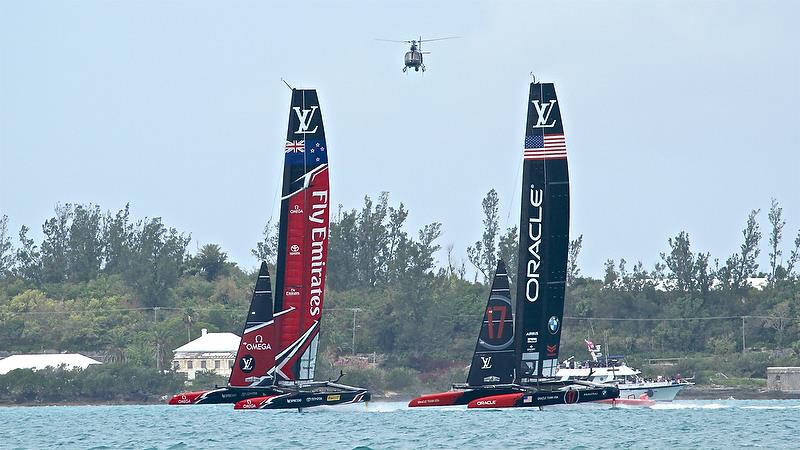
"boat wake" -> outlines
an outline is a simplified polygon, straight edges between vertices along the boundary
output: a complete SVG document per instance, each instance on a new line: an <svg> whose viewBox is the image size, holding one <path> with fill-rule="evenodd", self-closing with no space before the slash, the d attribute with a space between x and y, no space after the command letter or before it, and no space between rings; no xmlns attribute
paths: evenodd
<svg viewBox="0 0 800 450"><path fill-rule="evenodd" d="M741 409L745 409L766 410L779 410L796 409L800 409L800 405L794 405L792 406L742 406Z"/></svg>
<svg viewBox="0 0 800 450"><path fill-rule="evenodd" d="M704 409L708 410L729 408L734 405L725 405L718 403L695 403L671 402L669 403L657 403L654 405L650 406L650 409L659 410L672 410L695 409Z"/></svg>

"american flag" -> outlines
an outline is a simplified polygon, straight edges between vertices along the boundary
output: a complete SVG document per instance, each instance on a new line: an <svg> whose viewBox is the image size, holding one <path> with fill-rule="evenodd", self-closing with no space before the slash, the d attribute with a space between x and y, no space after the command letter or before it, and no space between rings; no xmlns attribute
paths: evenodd
<svg viewBox="0 0 800 450"><path fill-rule="evenodd" d="M566 159L567 154L566 149L565 138L563 134L556 134L548 135L543 135L525 136L524 160Z"/></svg>
<svg viewBox="0 0 800 450"><path fill-rule="evenodd" d="M299 141L286 141L285 148L285 153L304 153L304 140Z"/></svg>

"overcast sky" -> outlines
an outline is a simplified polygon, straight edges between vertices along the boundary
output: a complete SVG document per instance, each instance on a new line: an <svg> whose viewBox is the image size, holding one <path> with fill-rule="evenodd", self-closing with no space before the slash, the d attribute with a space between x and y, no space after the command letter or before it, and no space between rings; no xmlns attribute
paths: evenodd
<svg viewBox="0 0 800 450"><path fill-rule="evenodd" d="M650 268L672 235L688 230L695 250L708 251L722 260L737 249L748 210L760 207L764 238L761 262L766 269L767 210L772 196L782 203L786 220L785 253L800 227L800 56L800 1L388 2L32 1L0 0L0 214L8 214L13 235L25 223L40 241L42 225L57 202L94 203L115 212L130 201L134 217L161 216L166 224L193 234L193 246L218 242L234 261L249 269L257 265L250 253L267 220L276 213L290 94L280 77L297 86L318 88L330 152L332 203L360 209L363 197L389 191L391 203L403 202L410 211L408 232L434 221L443 223L442 247L452 244L460 258L482 232L480 200L491 187L499 190L504 228L518 222L521 157L530 72L556 85L567 136L572 192L571 236L584 235L583 273L599 276L606 258L641 260ZM401 73L404 45L373 40L419 37L459 36L463 38L429 44L425 75Z"/></svg>

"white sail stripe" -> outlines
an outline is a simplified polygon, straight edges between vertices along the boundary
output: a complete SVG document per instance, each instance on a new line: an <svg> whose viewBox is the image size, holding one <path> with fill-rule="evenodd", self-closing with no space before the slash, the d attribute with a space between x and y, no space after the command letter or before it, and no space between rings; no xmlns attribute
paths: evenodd
<svg viewBox="0 0 800 450"><path fill-rule="evenodd" d="M294 306L292 306L282 311L273 314L273 318L275 318L285 314L296 309Z"/></svg>
<svg viewBox="0 0 800 450"><path fill-rule="evenodd" d="M278 364L276 370L280 371L290 358L294 356L294 355L308 338L312 332L317 326L320 322L316 320L314 324L307 331L288 347L284 351L280 353L276 356L276 360L283 358L280 364ZM284 373L281 371L282 375Z"/></svg>
<svg viewBox="0 0 800 450"><path fill-rule="evenodd" d="M254 291L255 294L260 294L271 293L271 290L263 290L259 291Z"/></svg>
<svg viewBox="0 0 800 450"><path fill-rule="evenodd" d="M285 200L290 198L296 194L303 191L310 185L310 181L319 173L328 168L328 164L323 164L318 166L310 172L307 173L295 180L295 182L304 179L303 186L295 191L285 196L281 196L281 201Z"/></svg>
<svg viewBox="0 0 800 450"><path fill-rule="evenodd" d="M247 328L244 330L244 334L247 334L267 326L274 323L274 320L269 320L271 321L264 322L254 326Z"/></svg>
<svg viewBox="0 0 800 450"><path fill-rule="evenodd" d="M288 309L280 312L273 315L273 319L267 322L264 322L258 325L253 326L244 330L244 334L246 334L256 330L264 327L270 324L274 323L274 318L284 314L296 308L292 307Z"/></svg>

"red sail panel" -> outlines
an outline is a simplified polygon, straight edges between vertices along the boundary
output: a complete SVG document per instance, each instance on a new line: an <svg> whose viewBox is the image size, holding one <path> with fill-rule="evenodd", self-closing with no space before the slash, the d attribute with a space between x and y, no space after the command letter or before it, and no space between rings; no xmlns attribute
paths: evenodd
<svg viewBox="0 0 800 450"><path fill-rule="evenodd" d="M279 380L313 380L320 322L322 309L328 247L329 213L329 188L327 148L316 90L293 90L285 148L285 158L278 255L278 277L276 287L275 312L284 314L277 320L279 352L276 358L276 373Z"/></svg>

